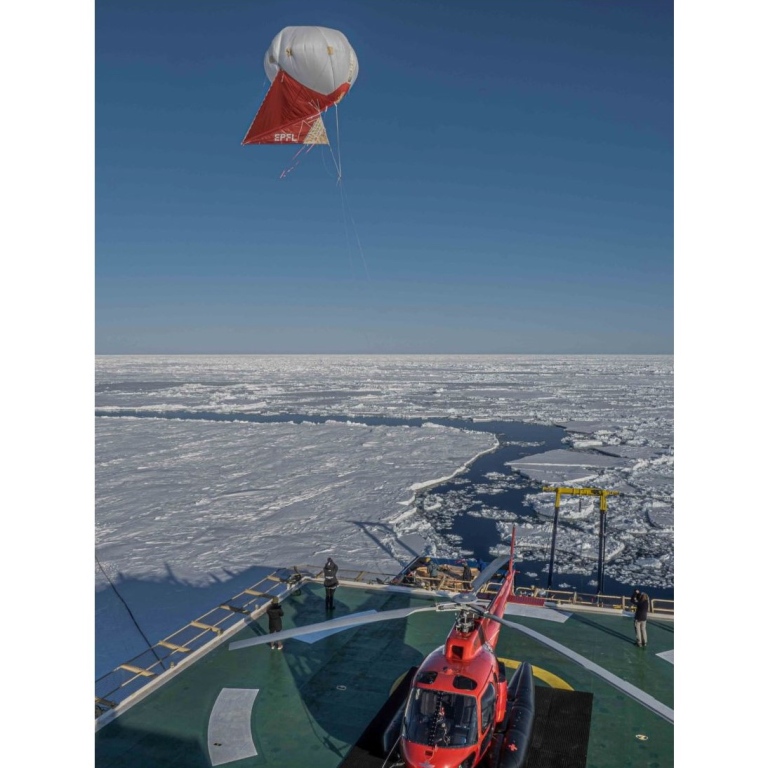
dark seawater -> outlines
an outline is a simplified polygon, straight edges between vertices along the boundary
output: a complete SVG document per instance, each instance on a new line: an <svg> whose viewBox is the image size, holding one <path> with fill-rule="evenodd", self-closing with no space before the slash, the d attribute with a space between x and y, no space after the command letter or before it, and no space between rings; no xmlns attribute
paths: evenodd
<svg viewBox="0 0 768 768"><path fill-rule="evenodd" d="M526 495L539 489L542 485L511 471L505 464L528 456L563 447L564 428L506 421L478 421L444 418L406 418L336 415L321 416L302 414L260 414L187 411L160 412L137 409L121 409L120 413L96 410L96 417L120 417L265 423L302 423L348 422L372 426L402 426L419 427L431 423L467 430L489 432L497 436L501 445L495 451L482 455L460 476L417 494L417 504L435 529L460 548L471 553L470 559L487 563L494 559L490 549L499 545L499 529L495 520L477 516L481 509L491 507L498 511L501 520L505 513L542 523L535 511L524 503ZM578 571L593 570L586 574L569 569L568 564L555 561L551 588L575 590L589 594L596 594L597 562L581 563ZM515 581L518 586L547 586L549 567L549 552L543 559L520 559L523 553L518 553L519 573ZM604 571L603 593L607 595L629 595L635 585L613 579ZM674 588L656 588L640 584L652 598L674 599Z"/></svg>
<svg viewBox="0 0 768 768"><path fill-rule="evenodd" d="M490 550L499 545L499 529L495 520L476 515L484 508L492 507L501 512L498 519L503 519L503 512L514 513L520 521L529 520L541 525L541 517L524 502L526 495L538 491L542 485L512 471L504 464L532 455L564 447L562 441L566 434L562 428L523 423L497 422L453 422L452 426L494 432L502 445L496 451L482 456L462 475L420 494L418 502L437 531L459 538L461 549L472 551L474 559L489 563L494 557ZM574 590L588 594L597 594L597 560L579 562L577 572L561 561L566 558L558 551L553 568L552 589ZM549 550L544 555L539 549L538 556L517 552L517 585L546 587L549 580ZM653 598L674 600L674 589L617 580L608 574L609 564L604 564L603 595L629 596L635 586L640 586ZM430 511L438 499L441 503L437 511ZM560 526L568 525L562 520Z"/></svg>

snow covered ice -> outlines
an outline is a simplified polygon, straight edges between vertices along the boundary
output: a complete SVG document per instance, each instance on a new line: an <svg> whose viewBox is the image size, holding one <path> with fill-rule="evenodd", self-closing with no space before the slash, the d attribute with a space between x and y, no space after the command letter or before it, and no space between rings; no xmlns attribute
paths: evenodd
<svg viewBox="0 0 768 768"><path fill-rule="evenodd" d="M122 637L117 648L114 638L128 619L109 597L105 574L121 589L140 625L153 643L254 581L252 568L322 563L330 553L341 565L392 573L413 556L414 539L442 557L460 553L458 543L434 529L416 502L421 491L463 471L477 456L498 447L493 433L471 430L471 422L510 421L563 426L566 436L560 450L544 452L532 445L529 456L486 478L491 489L526 479L549 485L570 484L617 490L623 494L610 500L611 523L606 552L616 575L672 587L674 514L673 357L659 356L102 356L96 358L96 508L97 674L136 647ZM521 551L549 546L554 493L531 492L526 500L536 515L519 528ZM557 548L586 559L597 557L597 539L559 530ZM482 514L498 521L500 548L515 516L488 507ZM563 516L579 514L579 502L573 498L563 501ZM439 425L429 419L464 419L467 428ZM259 423L247 419L294 415L294 419ZM595 515L591 500L583 501L580 515ZM643 540L642 553L626 544Z"/></svg>
<svg viewBox="0 0 768 768"><path fill-rule="evenodd" d="M243 570L255 564L275 567L304 563L323 563L330 554L348 566L388 573L415 555L399 543L400 536L425 525L414 519L413 501L416 490L456 473L477 454L492 447L496 440L490 435L446 428L378 427L338 423L226 423L211 421L170 421L129 417L125 419L97 419L99 512L97 549L104 568L141 578L159 578L169 569L177 577L194 584L226 570Z"/></svg>

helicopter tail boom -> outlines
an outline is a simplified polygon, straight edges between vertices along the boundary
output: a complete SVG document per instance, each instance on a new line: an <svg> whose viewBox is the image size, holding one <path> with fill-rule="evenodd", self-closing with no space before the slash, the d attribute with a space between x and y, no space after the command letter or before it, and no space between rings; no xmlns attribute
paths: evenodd
<svg viewBox="0 0 768 768"><path fill-rule="evenodd" d="M510 556L508 570L487 612L497 619L502 619L509 596L513 589L514 581L514 559L515 537L516 530L513 525L510 548ZM486 615L481 621L483 632L487 642L491 647L495 648L500 628L498 621Z"/></svg>

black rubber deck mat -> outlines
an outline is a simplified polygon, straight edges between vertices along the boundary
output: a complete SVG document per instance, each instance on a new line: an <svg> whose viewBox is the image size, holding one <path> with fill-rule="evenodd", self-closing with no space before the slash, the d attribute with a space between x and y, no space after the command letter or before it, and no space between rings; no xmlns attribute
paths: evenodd
<svg viewBox="0 0 768 768"><path fill-rule="evenodd" d="M593 694L587 692L571 691L540 686L535 686L535 715L531 743L524 768L585 768L586 764L590 729Z"/></svg>
<svg viewBox="0 0 768 768"><path fill-rule="evenodd" d="M390 724L398 709L406 700L413 677L418 667L412 667L367 727L357 742L350 750L339 768L380 768L386 756L383 752L381 738L384 731Z"/></svg>

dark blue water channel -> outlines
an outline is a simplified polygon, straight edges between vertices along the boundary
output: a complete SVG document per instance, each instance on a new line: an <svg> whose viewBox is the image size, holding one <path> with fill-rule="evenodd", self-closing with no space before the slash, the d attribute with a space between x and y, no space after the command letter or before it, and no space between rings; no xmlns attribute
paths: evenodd
<svg viewBox="0 0 768 768"><path fill-rule="evenodd" d="M492 507L541 524L541 519L533 509L524 503L526 495L540 489L542 485L516 473L512 473L506 464L528 456L563 447L564 428L508 421L480 421L446 418L402 418L369 416L286 414L260 414L189 411L160 412L137 409L121 409L120 413L96 410L96 417L120 417L265 423L325 423L330 421L355 423L370 426L402 426L421 427L427 422L461 429L493 433L501 445L495 450L481 456L463 473L450 480L420 493L417 497L417 505L433 527L452 541L458 540L462 550L472 553L471 559L488 563L494 558L491 549L499 546L499 531L495 519L476 516L483 507ZM518 553L519 573L515 582L520 586L546 586L549 572L549 552L544 559L521 559L522 553ZM596 593L597 563L592 564L595 572L589 574L575 573L556 561L553 573L553 588L564 582L572 589L587 593ZM632 585L615 580L605 572L603 582L603 593L609 595L629 594ZM645 591L653 598L673 599L673 589L647 587Z"/></svg>

